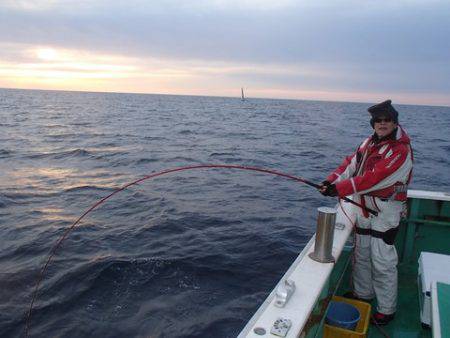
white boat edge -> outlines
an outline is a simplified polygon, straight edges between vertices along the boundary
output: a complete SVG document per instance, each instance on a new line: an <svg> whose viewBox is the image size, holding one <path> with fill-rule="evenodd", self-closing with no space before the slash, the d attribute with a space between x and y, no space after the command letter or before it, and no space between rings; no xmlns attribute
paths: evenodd
<svg viewBox="0 0 450 338"><path fill-rule="evenodd" d="M238 336L238 338L260 338L262 335L255 332L255 328L259 329L263 328L267 336L275 336L270 334L271 329L277 319L281 318L290 320L292 324L285 337L299 337L308 319L335 265L334 263L321 263L314 260L309 257L309 253L314 252L315 235L314 235L275 287ZM349 203L342 202L337 208L336 222L337 226L334 232L332 254L336 261L337 261L352 230L355 219L356 211L354 206ZM295 290L283 308L275 306L276 294L277 289L286 279L293 280L296 286ZM343 208L350 219L349 220L341 209Z"/></svg>
<svg viewBox="0 0 450 338"><path fill-rule="evenodd" d="M270 333L275 322L280 318L290 320L291 326L284 337L291 338L301 337L303 329L322 291L325 286L334 267L335 263L321 263L310 259L309 254L314 251L315 234L307 244L296 259L240 333L237 338L278 337ZM337 207L336 224L342 227L337 226L334 232L332 254L337 262L348 238L352 231L356 216L356 207L349 203L341 202ZM294 280L296 288L284 307L275 306L277 289L287 280ZM408 198L428 199L450 201L450 194L441 192L414 190L408 190ZM255 332L265 332L265 334L259 334Z"/></svg>

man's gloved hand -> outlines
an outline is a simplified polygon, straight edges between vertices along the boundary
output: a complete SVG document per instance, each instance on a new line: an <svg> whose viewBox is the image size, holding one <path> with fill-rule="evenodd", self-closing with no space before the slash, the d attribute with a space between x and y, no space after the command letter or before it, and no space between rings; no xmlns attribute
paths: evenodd
<svg viewBox="0 0 450 338"><path fill-rule="evenodd" d="M327 196L333 197L338 196L338 191L337 193L336 185L331 183L327 181L324 181L321 186L319 190L319 191L322 195Z"/></svg>
<svg viewBox="0 0 450 338"><path fill-rule="evenodd" d="M320 185L318 189L321 194L325 194L324 193L329 185L332 183L328 182L330 181L324 180Z"/></svg>

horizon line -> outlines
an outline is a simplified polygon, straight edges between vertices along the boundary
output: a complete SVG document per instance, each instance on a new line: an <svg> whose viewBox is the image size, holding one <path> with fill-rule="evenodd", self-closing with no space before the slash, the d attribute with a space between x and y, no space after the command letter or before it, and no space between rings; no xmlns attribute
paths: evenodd
<svg viewBox="0 0 450 338"><path fill-rule="evenodd" d="M19 90L40 91L53 92L51 91L64 92L84 93L107 94L120 94L143 95L152 95L175 96L201 97L220 98L235 98L241 100L241 95L231 96L203 95L189 94L181 94L159 93L138 92L106 91L98 91L78 90L56 89L27 88L7 87L0 87L0 90ZM246 99L275 100L299 101L312 102L350 103L365 104L371 105L377 102L333 100L313 99L286 98L266 97L251 97L246 96ZM399 102L394 105L412 106L437 107L450 108L450 105L413 104L409 103L403 103Z"/></svg>

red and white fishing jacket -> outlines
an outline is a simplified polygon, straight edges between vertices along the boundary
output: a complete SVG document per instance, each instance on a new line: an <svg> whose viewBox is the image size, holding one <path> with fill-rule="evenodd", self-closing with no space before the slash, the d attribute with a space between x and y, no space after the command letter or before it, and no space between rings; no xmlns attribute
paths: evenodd
<svg viewBox="0 0 450 338"><path fill-rule="evenodd" d="M355 153L345 158L342 164L331 174L327 177L327 181L336 185L337 192L340 197L356 194L364 196L369 196L400 201L406 201L407 195L407 187L411 178L413 161L413 155L410 143L410 139L404 130L399 125L393 138L377 142L375 135L369 137L360 145Z"/></svg>

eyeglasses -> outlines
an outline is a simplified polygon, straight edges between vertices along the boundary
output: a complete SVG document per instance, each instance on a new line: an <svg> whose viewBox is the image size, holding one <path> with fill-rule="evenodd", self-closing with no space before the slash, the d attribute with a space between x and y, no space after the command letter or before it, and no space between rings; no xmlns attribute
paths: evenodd
<svg viewBox="0 0 450 338"><path fill-rule="evenodd" d="M393 121L392 118L378 118L374 119L375 124L376 123L380 123L384 122L388 123Z"/></svg>

